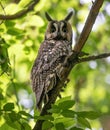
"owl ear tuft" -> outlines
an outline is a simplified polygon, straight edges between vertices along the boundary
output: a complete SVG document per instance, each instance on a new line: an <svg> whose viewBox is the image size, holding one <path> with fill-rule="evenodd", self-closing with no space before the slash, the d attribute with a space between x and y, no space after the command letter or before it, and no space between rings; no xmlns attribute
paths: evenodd
<svg viewBox="0 0 110 130"><path fill-rule="evenodd" d="M72 10L70 13L69 11L69 14L63 19L66 21L70 20L71 16L72 18L73 12Z"/></svg>
<svg viewBox="0 0 110 130"><path fill-rule="evenodd" d="M45 13L46 19L49 21L53 21L53 20L50 15L46 12Z"/></svg>

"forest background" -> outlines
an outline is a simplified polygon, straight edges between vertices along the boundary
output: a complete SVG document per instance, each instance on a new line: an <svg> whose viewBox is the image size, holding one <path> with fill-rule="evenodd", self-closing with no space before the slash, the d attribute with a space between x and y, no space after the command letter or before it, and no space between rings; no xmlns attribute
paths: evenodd
<svg viewBox="0 0 110 130"><path fill-rule="evenodd" d="M64 18L64 17L69 11L73 10L73 16L71 22L73 30L73 46L74 46L82 30L91 7L94 3L90 0L81 0L75 1L69 0L68 2L65 0L41 0L35 3L30 0L1 0L0 3L0 61L0 121L0 129L3 130L7 129L9 130L30 129L34 128L35 122L39 117L39 113L35 108L35 96L32 90L30 80L30 73L33 62L37 54L40 45L44 38L46 27L48 23L45 17L45 12L49 12L53 18L60 20ZM67 101L71 104L72 98L75 102L75 104L70 105L72 110L76 112L83 112L78 118L74 117L74 121L71 117L66 117L65 113L60 117L58 122L58 115L52 110L54 117L43 118L45 121L43 125L44 130L49 127L52 127L52 129L65 128L71 129L78 126L79 130L92 127L96 130L102 128L105 130L109 130L110 128L110 76L110 57L104 59L98 60L94 60L76 65L69 75L70 82L67 85L67 86L61 94L64 100L58 100L56 104L59 102ZM96 55L101 54L106 52L110 52L110 48L109 44L110 38L110 0L105 0L101 8L90 35L84 47L83 46L83 51L92 55ZM34 5L32 9L31 8L23 14L18 15L17 12L27 9L32 3ZM98 117L98 113L103 114L97 119L94 117ZM12 17L2 17L6 15L10 15ZM84 118L85 113L89 115ZM78 113L75 114L78 116Z"/></svg>

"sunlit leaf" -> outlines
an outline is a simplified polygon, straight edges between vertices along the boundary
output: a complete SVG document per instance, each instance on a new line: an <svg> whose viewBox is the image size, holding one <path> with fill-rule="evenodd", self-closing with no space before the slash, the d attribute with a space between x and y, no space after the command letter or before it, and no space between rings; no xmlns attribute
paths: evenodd
<svg viewBox="0 0 110 130"><path fill-rule="evenodd" d="M21 124L17 121L13 122L6 122L9 126L15 129L19 130L23 129L22 124Z"/></svg>
<svg viewBox="0 0 110 130"><path fill-rule="evenodd" d="M77 115L81 117L87 118L92 120L93 119L99 118L99 117L103 114L98 112L92 111L84 111L80 112L76 112Z"/></svg>
<svg viewBox="0 0 110 130"><path fill-rule="evenodd" d="M17 4L13 3L10 4L5 7L5 10L8 15L9 14L13 14L17 12L21 9Z"/></svg>
<svg viewBox="0 0 110 130"><path fill-rule="evenodd" d="M15 129L11 127L6 123L5 122L2 126L1 124L0 130L15 130Z"/></svg>
<svg viewBox="0 0 110 130"><path fill-rule="evenodd" d="M30 5L28 4L33 1L29 0L28 1L26 0L21 0L18 5L21 7L23 7L27 5Z"/></svg>
<svg viewBox="0 0 110 130"><path fill-rule="evenodd" d="M69 100L71 100L71 96L66 96L68 97L64 97L60 99L56 102L57 105L62 102Z"/></svg>
<svg viewBox="0 0 110 130"><path fill-rule="evenodd" d="M72 107L73 107L73 106L75 103L75 101L71 100L68 100L64 101L58 104L58 107L61 109L68 109Z"/></svg>
<svg viewBox="0 0 110 130"><path fill-rule="evenodd" d="M47 0L40 0L40 2L36 5L34 9L36 10L34 11L39 11L47 4L46 1Z"/></svg>
<svg viewBox="0 0 110 130"><path fill-rule="evenodd" d="M30 17L28 21L28 25L30 26L34 26L41 27L44 25L44 21L43 20L40 16L34 15Z"/></svg>
<svg viewBox="0 0 110 130"><path fill-rule="evenodd" d="M19 111L19 115L20 114L27 117L33 118L33 116L28 113L24 111Z"/></svg>
<svg viewBox="0 0 110 130"><path fill-rule="evenodd" d="M62 115L58 115L57 117L56 115L56 118L54 122L55 122L55 124L59 123L63 123L65 127L66 128L72 126L76 123L75 120L71 119L67 117L63 117Z"/></svg>
<svg viewBox="0 0 110 130"><path fill-rule="evenodd" d="M87 128L91 129L91 126L87 119L80 117L77 118L79 124L80 124Z"/></svg>

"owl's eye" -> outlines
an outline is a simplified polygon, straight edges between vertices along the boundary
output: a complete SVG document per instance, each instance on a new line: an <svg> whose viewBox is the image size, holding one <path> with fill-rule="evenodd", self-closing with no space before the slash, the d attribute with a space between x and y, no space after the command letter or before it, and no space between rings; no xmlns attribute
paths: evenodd
<svg viewBox="0 0 110 130"><path fill-rule="evenodd" d="M67 28L64 26L62 29L62 31L66 33L67 32Z"/></svg>
<svg viewBox="0 0 110 130"><path fill-rule="evenodd" d="M51 28L51 32L54 33L56 30L55 26L52 26Z"/></svg>

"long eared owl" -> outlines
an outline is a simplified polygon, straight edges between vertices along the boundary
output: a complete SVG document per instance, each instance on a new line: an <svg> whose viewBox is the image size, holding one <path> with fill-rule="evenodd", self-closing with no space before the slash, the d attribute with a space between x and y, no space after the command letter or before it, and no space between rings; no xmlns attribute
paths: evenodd
<svg viewBox="0 0 110 130"><path fill-rule="evenodd" d="M37 108L40 109L42 108L42 102L44 102L44 105L47 101L48 103L48 94L51 89L56 86L58 78L60 79L62 78L60 74L60 68L57 66L62 65L65 59L72 51L72 28L69 22L68 22L72 15L72 12L70 12L64 19L60 21L54 20L50 17L48 13L46 13L46 17L49 23L45 34L45 38L40 47L38 54L31 71L31 78L33 90L34 91L36 96Z"/></svg>

